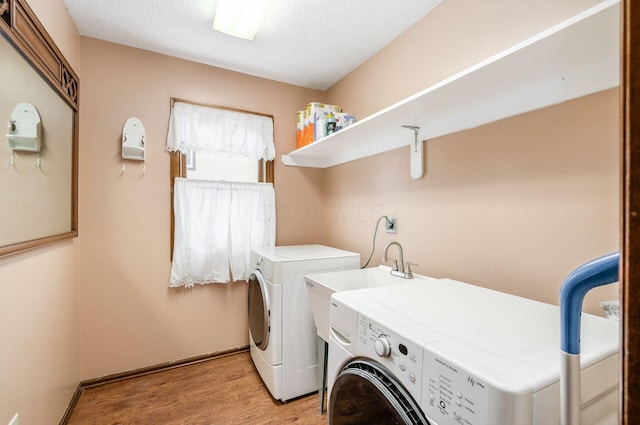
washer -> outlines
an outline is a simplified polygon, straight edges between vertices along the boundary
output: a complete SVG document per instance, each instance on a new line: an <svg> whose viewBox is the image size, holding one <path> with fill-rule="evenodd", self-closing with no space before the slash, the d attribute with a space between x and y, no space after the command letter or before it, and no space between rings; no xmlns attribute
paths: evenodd
<svg viewBox="0 0 640 425"><path fill-rule="evenodd" d="M319 390L319 376L316 331L303 274L315 272L343 270L359 268L360 262L359 254L320 245L300 245L265 248L254 250L251 255L251 263L256 267L249 279L248 290L249 335L251 357L262 379L274 398L284 401Z"/></svg>
<svg viewBox="0 0 640 425"><path fill-rule="evenodd" d="M378 423L448 425L539 425L558 424L560 416L560 317L558 307L448 279L433 279L428 282L336 293L332 296L328 370L330 387L328 418L329 425ZM583 313L581 343L582 425L617 424L619 327L617 322Z"/></svg>

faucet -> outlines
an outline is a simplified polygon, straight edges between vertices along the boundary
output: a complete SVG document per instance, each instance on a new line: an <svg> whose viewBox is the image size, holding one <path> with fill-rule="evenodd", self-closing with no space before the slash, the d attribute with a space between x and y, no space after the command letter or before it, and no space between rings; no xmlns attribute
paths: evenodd
<svg viewBox="0 0 640 425"><path fill-rule="evenodd" d="M413 274L410 267L412 263L408 262L404 266L403 250L401 244L395 241L392 241L385 246L383 253L382 261L387 263L388 259L388 249L393 245L397 246L399 253L399 259L393 259L393 263L391 273L392 275L401 277L405 279L413 279Z"/></svg>

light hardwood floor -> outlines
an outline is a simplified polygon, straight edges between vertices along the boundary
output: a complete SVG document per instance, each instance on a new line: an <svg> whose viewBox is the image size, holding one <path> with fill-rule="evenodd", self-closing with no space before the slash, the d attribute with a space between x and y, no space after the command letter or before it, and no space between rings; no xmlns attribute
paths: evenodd
<svg viewBox="0 0 640 425"><path fill-rule="evenodd" d="M185 366L84 389L67 423L71 425L164 424L268 425L285 424L326 425L326 415L319 414L319 399L317 393L284 403L273 400L260 378L252 362L249 352L241 352Z"/></svg>

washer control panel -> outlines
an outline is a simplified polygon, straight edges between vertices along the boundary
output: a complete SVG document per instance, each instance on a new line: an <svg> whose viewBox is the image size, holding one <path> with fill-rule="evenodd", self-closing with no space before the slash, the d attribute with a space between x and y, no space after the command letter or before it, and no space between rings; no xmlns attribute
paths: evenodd
<svg viewBox="0 0 640 425"><path fill-rule="evenodd" d="M464 425L496 425L488 423L488 407L490 388L489 384L471 374L455 363L425 349L424 355L423 394L422 404L425 414L439 424Z"/></svg>
<svg viewBox="0 0 640 425"><path fill-rule="evenodd" d="M391 329L382 326L365 315L359 313L357 351L358 355L367 357L375 360L386 368L411 394L418 404L421 399L421 384L423 353L423 348L417 342L399 335Z"/></svg>

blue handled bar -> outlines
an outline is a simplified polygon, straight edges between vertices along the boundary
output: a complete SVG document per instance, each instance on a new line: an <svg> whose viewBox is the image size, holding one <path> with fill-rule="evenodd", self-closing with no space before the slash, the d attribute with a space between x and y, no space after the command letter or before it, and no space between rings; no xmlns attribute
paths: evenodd
<svg viewBox="0 0 640 425"><path fill-rule="evenodd" d="M561 288L560 295L560 308L562 332L562 351L572 354L580 354L580 322L583 300L588 291L596 287L616 282L618 281L620 252L616 252L598 258L581 265L568 275Z"/></svg>
<svg viewBox="0 0 640 425"><path fill-rule="evenodd" d="M586 293L593 288L619 281L619 271L620 253L616 252L598 258L581 265L569 274L563 283L560 292L561 340L561 374L560 378L561 396L561 425L580 425L580 388L580 331L582 304Z"/></svg>

